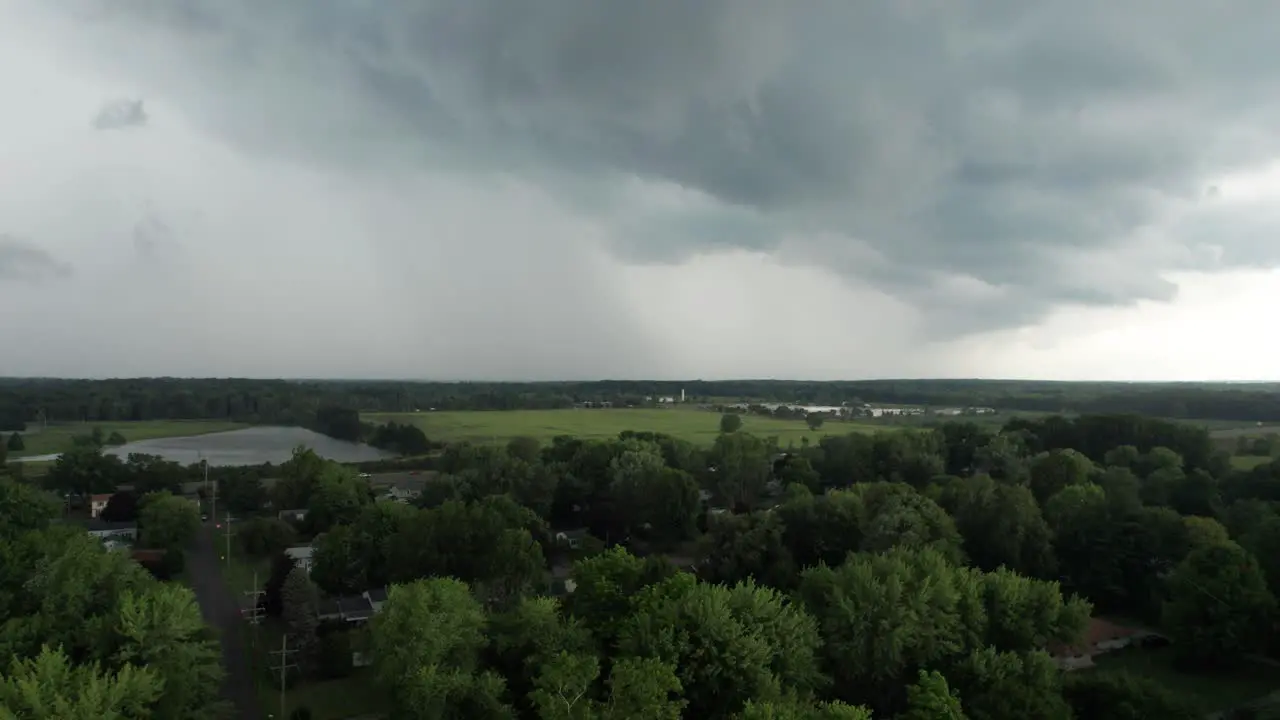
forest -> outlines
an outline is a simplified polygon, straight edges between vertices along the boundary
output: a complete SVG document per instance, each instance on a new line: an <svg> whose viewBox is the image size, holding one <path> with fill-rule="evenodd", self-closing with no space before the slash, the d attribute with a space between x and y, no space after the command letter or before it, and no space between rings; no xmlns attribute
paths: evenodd
<svg viewBox="0 0 1280 720"><path fill-rule="evenodd" d="M747 720L853 718L1013 720L1195 718L1234 708L1238 717L1267 717L1248 703L1280 688L1276 595L1280 581L1280 460L1241 471L1200 427L1132 415L1027 418L1000 429L956 421L931 429L837 435L791 451L730 427L708 448L659 434L632 432L613 440L513 440L505 446L446 445L408 503L387 499L354 471L300 448L268 484L256 473L221 475L219 495L245 512L237 531L238 552L268 563L262 606L271 627L288 636L299 652L291 688L344 681L369 684L390 717L575 719L716 718ZM61 458L41 482L57 493L105 492L127 481L156 528L175 476L141 460L104 474L92 447ZM1065 663L1100 619L1149 630L1143 643L1098 657L1097 667L1065 671ZM40 652L61 653L82 672L121 678L129 657L76 652L78 637L54 635L49 647L11 645L38 679ZM5 578L31 577L41 559L64 550L42 521L21 520L0 557L20 559ZM380 592L381 608L363 625L321 620L326 602ZM67 617L26 584L10 616L55 625ZM10 479L5 518L40 518L38 492ZM302 542L314 549L310 572L302 571L281 551ZM126 602L125 588L94 586L104 608ZM356 650L372 658L370 669L353 666ZM307 510L283 520L271 508ZM0 687L0 701L15 697L12 684ZM72 692L49 679L51 696ZM154 711L121 717L180 717ZM110 611L71 607L91 618Z"/></svg>
<svg viewBox="0 0 1280 720"><path fill-rule="evenodd" d="M969 406L1063 414L1129 413L1171 418L1265 422L1280 421L1280 384L1163 383L1159 384L977 380L885 380L822 382L771 380L711 381L620 381L517 383L502 382L318 381L152 378L93 380L0 378L0 430L20 430L29 422L98 422L176 419L228 420L255 423L303 425L313 422L322 407L352 408L360 412L404 412L416 410L494 410L566 408L582 402L610 402L619 407L651 405L662 397L679 397L683 389L689 402L708 403L750 401L826 405L873 403L950 407Z"/></svg>

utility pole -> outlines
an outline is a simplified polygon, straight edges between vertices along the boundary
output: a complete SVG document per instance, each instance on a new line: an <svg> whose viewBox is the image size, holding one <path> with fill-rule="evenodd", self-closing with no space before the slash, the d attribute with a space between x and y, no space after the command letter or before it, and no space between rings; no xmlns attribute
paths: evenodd
<svg viewBox="0 0 1280 720"><path fill-rule="evenodd" d="M211 489L211 501L209 517L216 520L216 511L217 489L217 483L215 482ZM207 465L206 467L206 474L207 472Z"/></svg>
<svg viewBox="0 0 1280 720"><path fill-rule="evenodd" d="M293 663L289 662L289 654L297 651L288 648L287 637L287 633L282 635L280 650L274 650L270 653L279 657L279 665L271 669L278 670L280 674L280 717L285 719L285 692L287 677L287 670L291 668L297 667L297 663Z"/></svg>
<svg viewBox="0 0 1280 720"><path fill-rule="evenodd" d="M226 516L225 525L226 523L226 562L229 567L231 558L231 551L232 531L231 526L232 518L229 511Z"/></svg>
<svg viewBox="0 0 1280 720"><path fill-rule="evenodd" d="M260 605L261 600L265 592L259 588L257 571L255 570L253 576L253 581L252 590L244 591L244 595L248 598L249 604L247 611L243 613L253 628L253 633L254 639L253 644L256 652L258 633L258 626L261 620L262 612Z"/></svg>

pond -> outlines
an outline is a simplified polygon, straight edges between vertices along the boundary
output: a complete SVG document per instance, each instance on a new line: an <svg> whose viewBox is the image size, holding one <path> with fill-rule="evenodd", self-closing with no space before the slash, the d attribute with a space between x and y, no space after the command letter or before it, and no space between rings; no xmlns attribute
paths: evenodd
<svg viewBox="0 0 1280 720"><path fill-rule="evenodd" d="M336 461L349 463L371 461L393 457L394 454L366 445L337 440L304 428L262 426L230 431L192 436L149 439L106 449L104 453L124 457L131 453L143 453L157 456L186 465L206 460L212 466L258 465L268 462L279 464L289 460L296 445L305 445L321 456ZM24 461L45 461L57 459L58 454L20 458Z"/></svg>

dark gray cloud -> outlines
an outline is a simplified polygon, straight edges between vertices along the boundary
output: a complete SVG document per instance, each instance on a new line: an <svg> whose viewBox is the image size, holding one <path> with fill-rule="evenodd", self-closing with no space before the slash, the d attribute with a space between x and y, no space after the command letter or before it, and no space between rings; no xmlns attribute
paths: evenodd
<svg viewBox="0 0 1280 720"><path fill-rule="evenodd" d="M202 0L98 3L91 20L168 31L183 50L181 71L151 61L153 77L206 123L261 150L350 161L395 138L398 156L449 167L523 173L617 222L616 252L632 260L674 261L701 251L738 247L770 251L875 284L928 310L936 333L966 332L1029 322L1061 302L1109 305L1172 297L1162 271L1277 263L1280 247L1264 229L1206 223L1185 236L1162 226L1170 205L1201 200L1212 177L1280 153L1280 50L1270 32L1280 21L1280 4L1243 0L1221 7L1195 2L928 0L893 3L782 3L767 0L613 1L386 0L382 2ZM647 211L629 208L629 178L676 184L698 192L707 202ZM1134 239L1153 228L1162 232L1156 242Z"/></svg>
<svg viewBox="0 0 1280 720"><path fill-rule="evenodd" d="M0 282L11 281L37 282L69 275L71 271L70 265L58 260L46 250L21 240L11 235L0 233Z"/></svg>
<svg viewBox="0 0 1280 720"><path fill-rule="evenodd" d="M145 126L148 120L148 116L143 106L143 100L117 99L104 104L92 123L97 130L110 130Z"/></svg>

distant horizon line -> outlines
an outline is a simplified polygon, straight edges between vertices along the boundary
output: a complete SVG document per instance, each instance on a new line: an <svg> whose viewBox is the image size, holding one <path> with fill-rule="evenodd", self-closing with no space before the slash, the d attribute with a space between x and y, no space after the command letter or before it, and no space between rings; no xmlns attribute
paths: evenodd
<svg viewBox="0 0 1280 720"><path fill-rule="evenodd" d="M141 380L183 380L266 381L322 383L327 382L349 382L460 385L477 384L547 385L562 384L637 383L671 384L690 383L800 383L823 384L854 383L934 382L1011 383L1126 385L1280 385L1280 379L1262 379L1132 380L1052 379L1021 377L875 377L832 379L761 377L695 378L671 379L643 378L551 379L518 379L504 378L458 379L396 378L324 376L269 376L167 375L105 376L0 375L0 381L72 381L95 382Z"/></svg>

